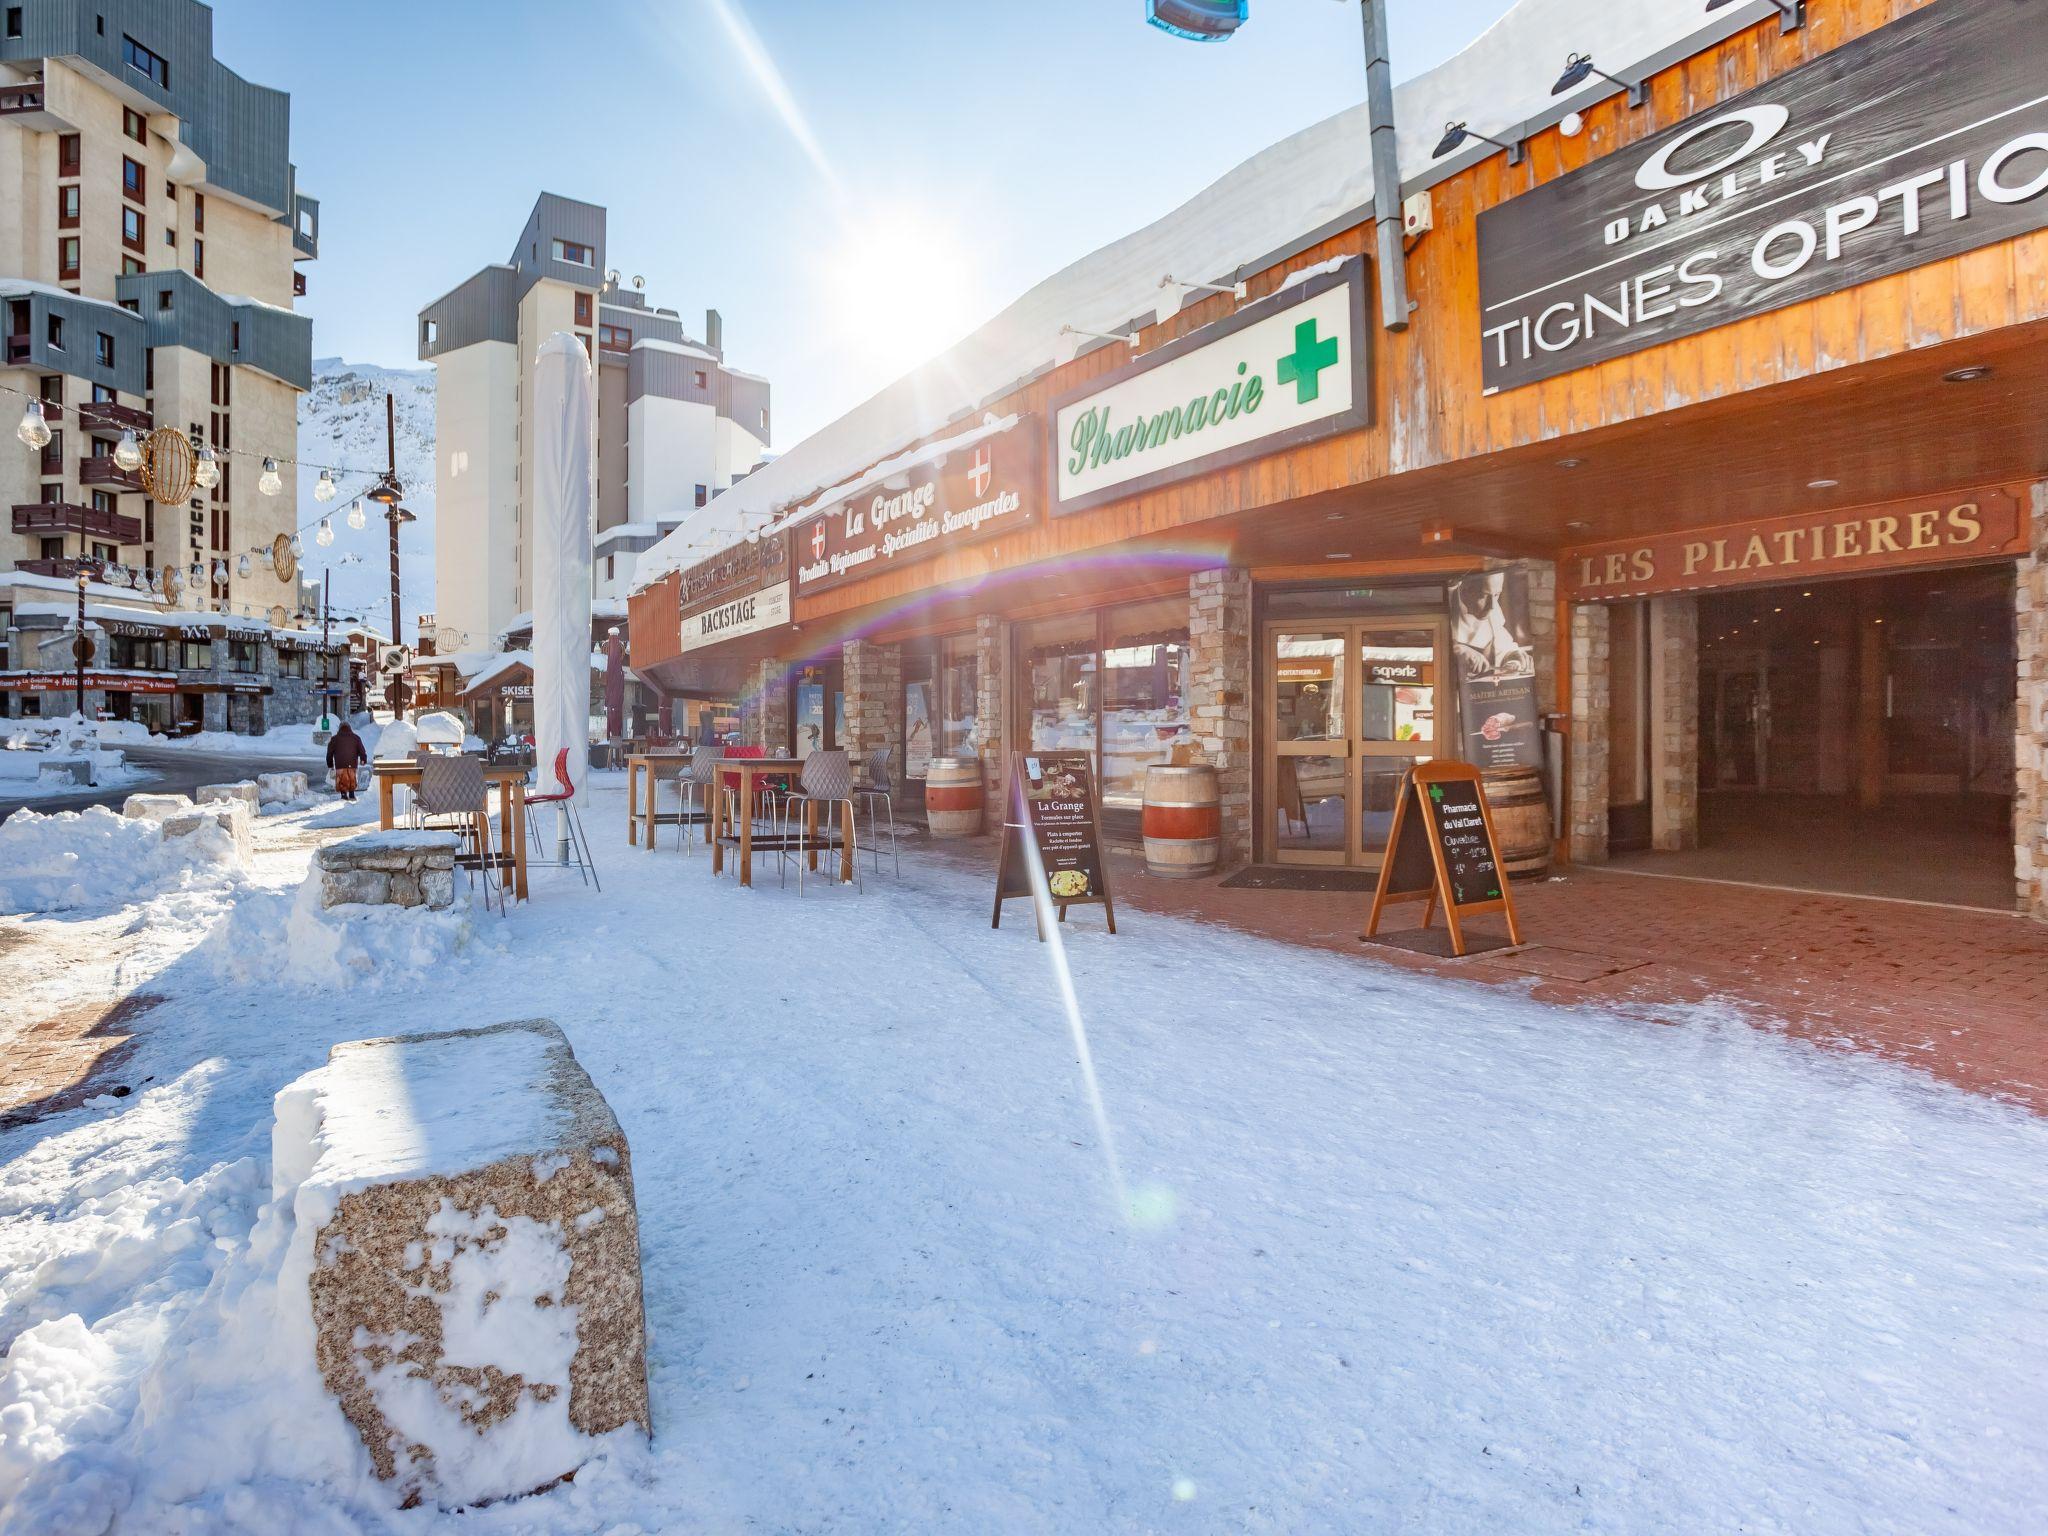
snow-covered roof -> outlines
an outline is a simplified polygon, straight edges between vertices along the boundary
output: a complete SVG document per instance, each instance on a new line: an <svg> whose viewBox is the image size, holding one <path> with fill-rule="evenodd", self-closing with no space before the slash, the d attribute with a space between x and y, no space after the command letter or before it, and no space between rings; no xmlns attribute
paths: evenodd
<svg viewBox="0 0 2048 1536"><path fill-rule="evenodd" d="M644 587L691 562L690 552L727 545L772 515L950 425L1061 360L1061 327L1110 333L1157 312L1166 274L1187 281L1223 281L1260 268L1311 233L1354 224L1370 207L1372 192L1367 112L1363 102L1288 137L1253 156L1177 209L1040 282L975 332L733 485L638 561L635 585ZM1431 154L1446 122L1469 120L1474 129L1505 139L1518 123L1533 127L1621 89L1596 77L1577 93L1553 99L1549 91L1567 50L1589 53L1603 68L1625 77L1654 56L1697 51L1698 39L1725 35L1770 13L1761 0L1707 16L1700 0L1522 0L1460 54L1395 89L1395 119L1404 181L1437 180L1498 151L1482 142L1438 162Z"/></svg>
<svg viewBox="0 0 2048 1536"><path fill-rule="evenodd" d="M685 356L715 363L719 361L716 355L700 347L649 337L643 337L633 341L633 347Z"/></svg>
<svg viewBox="0 0 2048 1536"><path fill-rule="evenodd" d="M616 619L627 617L628 606L625 599L608 597L593 597L590 604L590 614L593 619L608 618ZM500 637L525 631L530 632L534 622L534 612L526 611L513 617L500 632Z"/></svg>
<svg viewBox="0 0 2048 1536"><path fill-rule="evenodd" d="M244 633L263 633L278 637L289 637L297 644L317 647L321 643L317 631L269 625L265 620L245 616L88 602L85 611L89 623L117 623L158 627L167 630L209 632L218 625ZM18 602L14 607L16 625L27 628L68 625L77 613L75 601L68 603ZM347 642L337 634L329 644L339 650Z"/></svg>
<svg viewBox="0 0 2048 1536"><path fill-rule="evenodd" d="M862 494L873 486L1012 430L1022 418L1013 413L1000 418L990 416L980 424L966 431L919 445L878 463L849 479L825 490L788 514L791 520Z"/></svg>
<svg viewBox="0 0 2048 1536"><path fill-rule="evenodd" d="M17 297L34 294L57 298L71 302L97 306L132 317L132 313L116 303L87 297L60 287L22 278L0 278L0 298Z"/></svg>
<svg viewBox="0 0 2048 1536"><path fill-rule="evenodd" d="M534 665L534 656L531 650L523 649L498 653L490 658L489 662L474 673L463 672L462 692L466 694L480 690L522 667L531 671ZM589 655L593 672L602 672L608 667L608 661L603 652L594 651Z"/></svg>

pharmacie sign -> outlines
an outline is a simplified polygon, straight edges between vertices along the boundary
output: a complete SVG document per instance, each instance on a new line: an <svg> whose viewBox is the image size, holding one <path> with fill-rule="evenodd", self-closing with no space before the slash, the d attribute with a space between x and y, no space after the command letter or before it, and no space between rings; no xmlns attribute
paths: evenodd
<svg viewBox="0 0 2048 1536"><path fill-rule="evenodd" d="M1024 416L1004 431L996 431L858 488L791 529L796 593L806 596L1033 524L1042 514L1042 455L1036 417Z"/></svg>
<svg viewBox="0 0 2048 1536"><path fill-rule="evenodd" d="M679 650L686 653L728 639L778 628L791 622L791 586L785 581L738 598L728 600L685 617L681 623Z"/></svg>
<svg viewBox="0 0 2048 1536"><path fill-rule="evenodd" d="M1338 271L1318 274L1154 351L1124 370L1070 392L1055 402L1052 445L1056 514L1066 514L1367 424L1371 419L1363 261L1350 260Z"/></svg>
<svg viewBox="0 0 2048 1536"><path fill-rule="evenodd" d="M1477 222L1484 390L1509 389L2048 227L2048 7L2018 0L1939 0L1738 98L1481 213Z"/></svg>

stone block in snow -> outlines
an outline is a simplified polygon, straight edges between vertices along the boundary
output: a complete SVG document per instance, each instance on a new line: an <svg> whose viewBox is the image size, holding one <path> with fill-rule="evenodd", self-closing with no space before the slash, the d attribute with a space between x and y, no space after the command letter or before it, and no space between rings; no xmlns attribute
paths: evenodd
<svg viewBox="0 0 2048 1536"><path fill-rule="evenodd" d="M93 761L88 757L55 758L45 757L38 765L37 779L40 787L67 786L92 786L95 781Z"/></svg>
<svg viewBox="0 0 2048 1536"><path fill-rule="evenodd" d="M246 867L252 852L252 820L249 806L240 800L207 802L164 817L162 821L163 836L167 841L192 835L204 828L218 828L233 845L237 861Z"/></svg>
<svg viewBox="0 0 2048 1536"><path fill-rule="evenodd" d="M391 829L363 833L322 847L316 855L323 907L357 904L441 908L454 904L454 865L460 839L446 831Z"/></svg>
<svg viewBox="0 0 2048 1536"><path fill-rule="evenodd" d="M259 809L261 801L257 784L252 780L199 786L196 793L196 801L201 805L225 801L238 801L246 804L253 814Z"/></svg>
<svg viewBox="0 0 2048 1536"><path fill-rule="evenodd" d="M303 771L288 771L260 774L256 781L259 803L263 805L279 804L293 801L306 794L308 789L308 777Z"/></svg>
<svg viewBox="0 0 2048 1536"><path fill-rule="evenodd" d="M122 816L132 819L157 821L193 809L194 802L189 796L179 793L161 794L141 793L128 796L122 806Z"/></svg>
<svg viewBox="0 0 2048 1536"><path fill-rule="evenodd" d="M306 1257L314 1355L322 1382L360 1438L378 1477L398 1484L403 1496L450 1507L533 1492L570 1474L597 1449L598 1437L629 1427L649 1432L640 1266L629 1148L613 1114L554 1023L536 1020L335 1045L326 1064L279 1093L272 1156L277 1195L294 1210L294 1247Z"/></svg>

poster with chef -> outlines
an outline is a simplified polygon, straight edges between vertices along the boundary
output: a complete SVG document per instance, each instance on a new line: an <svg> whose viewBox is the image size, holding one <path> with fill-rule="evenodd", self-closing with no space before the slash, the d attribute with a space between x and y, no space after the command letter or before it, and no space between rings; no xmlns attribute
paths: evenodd
<svg viewBox="0 0 2048 1536"><path fill-rule="evenodd" d="M1463 577L1451 586L1452 642L1460 687L1461 748L1455 755L1485 770L1540 767L1542 759L1536 684L1536 655L1530 626L1526 574L1519 569L1501 568Z"/></svg>

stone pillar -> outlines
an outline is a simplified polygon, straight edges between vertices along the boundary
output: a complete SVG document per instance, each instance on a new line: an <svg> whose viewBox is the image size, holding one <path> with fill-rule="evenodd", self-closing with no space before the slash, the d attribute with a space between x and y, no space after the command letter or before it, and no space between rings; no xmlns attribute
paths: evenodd
<svg viewBox="0 0 2048 1536"><path fill-rule="evenodd" d="M902 684L900 647L866 640L849 640L841 650L848 741L842 742L857 770L872 753L887 748L891 753L891 779L900 788L904 764L901 709Z"/></svg>
<svg viewBox="0 0 2048 1536"><path fill-rule="evenodd" d="M1527 560L1518 563L1526 577L1529 628L1536 661L1536 685L1539 713L1554 713L1560 707L1556 663L1559 615L1555 564L1549 561Z"/></svg>
<svg viewBox="0 0 2048 1536"><path fill-rule="evenodd" d="M741 703L741 738L744 745L762 747L775 754L786 752L789 746L789 731L787 669L784 663L775 659L763 659L750 665L746 673L747 683Z"/></svg>
<svg viewBox="0 0 2048 1536"><path fill-rule="evenodd" d="M1609 783L1611 736L1610 649L1610 610L1602 603L1578 603L1570 609L1571 670L1571 721L1567 831L1570 856L1575 863L1605 863L1609 854Z"/></svg>
<svg viewBox="0 0 2048 1536"><path fill-rule="evenodd" d="M1252 856L1252 583L1247 570L1225 567L1192 573L1189 582L1190 650L1186 700L1195 739L1205 759L1217 768L1221 823L1221 863L1225 869L1248 862Z"/></svg>
<svg viewBox="0 0 2048 1536"><path fill-rule="evenodd" d="M1010 639L1010 624L996 616L984 615L976 619L976 709L972 745L981 762L985 801L985 826L999 829L1007 813L1003 792L1003 777L1009 750L1005 687Z"/></svg>
<svg viewBox="0 0 2048 1536"><path fill-rule="evenodd" d="M1698 599L1691 597L1652 598L1649 607L1650 718L1649 728L1652 846L1661 851L1683 851L1698 846L1699 710Z"/></svg>
<svg viewBox="0 0 2048 1536"><path fill-rule="evenodd" d="M2030 553L2018 562L2016 586L2017 672L2014 823L2016 884L2019 909L2039 921L2048 922L2048 481L2032 487Z"/></svg>

